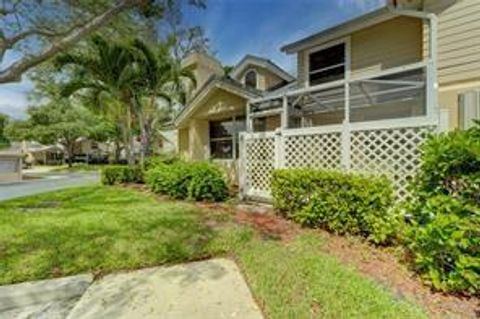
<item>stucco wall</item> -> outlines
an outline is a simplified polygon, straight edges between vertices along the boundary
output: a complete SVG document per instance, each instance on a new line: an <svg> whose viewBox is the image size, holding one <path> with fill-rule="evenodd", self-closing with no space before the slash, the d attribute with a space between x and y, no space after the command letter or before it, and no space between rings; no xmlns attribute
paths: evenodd
<svg viewBox="0 0 480 319"><path fill-rule="evenodd" d="M213 90L201 104L195 112L191 115L187 125L178 131L179 137L179 153L187 159L194 160L204 160L209 159L209 121L226 119L235 116L245 116L246 99L219 88Z"/></svg>

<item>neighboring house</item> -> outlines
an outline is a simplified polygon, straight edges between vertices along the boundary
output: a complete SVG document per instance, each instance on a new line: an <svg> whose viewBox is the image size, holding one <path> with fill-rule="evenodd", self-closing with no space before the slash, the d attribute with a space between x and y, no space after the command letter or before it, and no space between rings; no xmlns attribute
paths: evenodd
<svg viewBox="0 0 480 319"><path fill-rule="evenodd" d="M246 72L252 68L244 61L255 60L247 57L231 73L232 80L217 77L202 86L177 120L179 127L179 151L191 159L203 159L226 153L231 159L241 152L240 179L242 193L247 196L269 197L271 169L282 167L308 167L351 170L362 172L385 173L393 179L399 195L406 196L406 185L418 165L418 146L430 132L469 126L475 116L480 114L480 89L480 0L391 0L385 7L284 46L281 51L297 55L297 82L288 76L276 91L261 91L260 81L247 80ZM232 124L220 126L216 131L216 120L225 117L217 116L216 110L229 112L242 122L234 127L246 127L248 134L241 134L242 147L240 151L227 148ZM235 102L230 102L234 95L222 91L235 92Z"/></svg>
<svg viewBox="0 0 480 319"><path fill-rule="evenodd" d="M22 154L18 152L14 152L0 151L0 183L6 183L21 181L22 179Z"/></svg>
<svg viewBox="0 0 480 319"><path fill-rule="evenodd" d="M261 97L293 81L294 77L269 60L254 56L247 56L239 62L229 74L225 75L222 65L212 57L199 53L193 53L183 63L185 67L192 67L197 81L197 88L189 100L187 106L177 117L175 123L178 129L177 145L179 154L185 158L193 160L201 160L212 159L226 167L233 180L236 174L236 160L239 156L238 139L238 133L246 130L246 105L248 100ZM273 130L280 126L280 117L272 117L267 121L257 124L264 130Z"/></svg>

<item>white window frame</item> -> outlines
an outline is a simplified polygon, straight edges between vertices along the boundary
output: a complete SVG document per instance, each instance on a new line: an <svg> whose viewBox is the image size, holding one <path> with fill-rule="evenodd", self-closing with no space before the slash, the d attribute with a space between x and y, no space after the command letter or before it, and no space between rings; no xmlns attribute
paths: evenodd
<svg viewBox="0 0 480 319"><path fill-rule="evenodd" d="M321 45L315 46L305 51L304 56L305 63L304 64L305 84L306 88L311 87L319 86L332 83L342 83L350 78L351 68L351 37L345 37L340 39L332 41ZM345 72L344 79L323 83L316 85L310 85L310 55L316 52L324 50L340 44L344 44L345 50ZM340 66L342 64L338 64L327 67L323 69L314 71L314 72L318 72L327 70L336 67Z"/></svg>
<svg viewBox="0 0 480 319"><path fill-rule="evenodd" d="M243 79L243 83L246 88L246 77L248 73L253 72L255 73L256 84L255 85L255 89L259 90L259 75L258 71L254 68L249 68L244 74Z"/></svg>

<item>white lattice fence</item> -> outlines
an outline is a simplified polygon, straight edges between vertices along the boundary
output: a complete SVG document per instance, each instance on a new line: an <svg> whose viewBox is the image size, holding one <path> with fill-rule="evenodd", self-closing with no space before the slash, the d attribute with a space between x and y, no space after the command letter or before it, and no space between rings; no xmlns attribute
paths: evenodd
<svg viewBox="0 0 480 319"><path fill-rule="evenodd" d="M330 132L326 133L322 133L305 135L292 135L283 137L284 149L284 167L303 167L323 169L331 169L333 170L341 168L341 148L341 132Z"/></svg>
<svg viewBox="0 0 480 319"><path fill-rule="evenodd" d="M258 137L245 137L244 144L244 167L245 190L248 196L255 196L268 197L270 192L270 186L271 174L275 165L275 139L273 135Z"/></svg>
<svg viewBox="0 0 480 319"><path fill-rule="evenodd" d="M272 170L276 168L298 168L302 167L332 170L349 170L361 173L384 174L392 178L398 198L405 199L408 195L407 186L409 181L414 175L419 164L420 158L419 146L424 142L426 137L437 128L433 125L421 125L409 127L398 126L387 128L382 127L368 128L364 126L353 126L350 132L344 130L340 127L331 128L327 131L321 129L295 130L280 132L276 135L272 132L259 135L245 135L244 145L242 149L243 167L241 172L244 182L244 191L246 196L258 196L268 199L270 195L270 182Z"/></svg>
<svg viewBox="0 0 480 319"><path fill-rule="evenodd" d="M415 172L418 167L420 154L419 147L429 133L433 131L435 127L429 126L388 129L364 130L355 131L351 132L351 170L359 172L365 172L377 174L385 174L391 178L394 183L397 194L400 198L404 198L408 195L407 186L410 179L414 176Z"/></svg>

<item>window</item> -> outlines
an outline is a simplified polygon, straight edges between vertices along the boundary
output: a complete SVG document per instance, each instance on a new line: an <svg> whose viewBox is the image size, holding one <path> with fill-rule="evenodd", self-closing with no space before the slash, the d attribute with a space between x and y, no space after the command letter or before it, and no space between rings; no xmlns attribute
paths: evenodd
<svg viewBox="0 0 480 319"><path fill-rule="evenodd" d="M238 133L246 130L246 122L244 117L236 117L220 121L211 121L209 124L210 146L210 157L216 159L231 159L238 158L239 153L238 142Z"/></svg>
<svg viewBox="0 0 480 319"><path fill-rule="evenodd" d="M251 70L247 72L245 76L245 86L249 88L257 89L257 74L255 70Z"/></svg>
<svg viewBox="0 0 480 319"><path fill-rule="evenodd" d="M327 48L310 53L308 57L308 75L309 85L317 85L333 81L344 79L345 75L346 66L345 43L341 43Z"/></svg>

